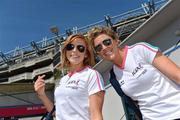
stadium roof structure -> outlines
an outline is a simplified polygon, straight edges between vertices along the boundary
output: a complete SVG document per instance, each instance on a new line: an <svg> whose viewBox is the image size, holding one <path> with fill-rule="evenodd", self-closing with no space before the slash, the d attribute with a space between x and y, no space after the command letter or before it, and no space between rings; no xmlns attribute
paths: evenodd
<svg viewBox="0 0 180 120"><path fill-rule="evenodd" d="M162 30L171 23L175 20L180 16L180 9L179 4L180 6L180 0L169 0L167 3L154 14L152 15L150 19L149 19L145 22L138 28L126 38L122 44L131 44L140 41L144 41L149 38L150 38L155 35L160 31ZM180 29L179 26L177 26L177 29ZM175 33L170 33L173 34Z"/></svg>
<svg viewBox="0 0 180 120"><path fill-rule="evenodd" d="M59 36L64 39L60 41L64 42L62 41L71 33L76 33L78 32L85 33L91 28L94 26L104 25L117 28L117 27L121 27L120 32L119 30L121 37L124 39L126 37L142 23L145 21L143 21L140 23L134 24L132 20L137 21L137 19L143 19L140 17L147 17L146 19L149 17L165 3L168 1L166 0L160 0L155 3L143 4L143 6L139 8L114 16L110 17L111 16L104 16L106 17L102 20L85 26L79 28L75 27L72 28L74 29L68 30L67 31L67 32L60 35ZM45 38L42 40L38 42L36 42L32 41L30 45L22 47L23 48L16 48L15 50L9 51L6 53L4 53L0 52L0 67L5 65L5 64L9 65L14 64L17 59L26 59L26 57L35 53L38 55L45 53L45 51L51 48L55 47L55 46L57 43L57 36L55 36L51 38ZM133 25L130 24L133 23Z"/></svg>

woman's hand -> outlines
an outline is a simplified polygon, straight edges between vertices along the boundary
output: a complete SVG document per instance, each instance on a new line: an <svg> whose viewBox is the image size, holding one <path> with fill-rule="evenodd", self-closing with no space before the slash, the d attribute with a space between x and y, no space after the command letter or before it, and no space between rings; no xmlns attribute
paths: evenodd
<svg viewBox="0 0 180 120"><path fill-rule="evenodd" d="M53 104L46 94L45 91L45 80L43 78L46 76L44 75L40 76L39 75L35 83L34 84L34 89L36 92L38 96L43 103L49 113L51 110L52 110L54 105Z"/></svg>
<svg viewBox="0 0 180 120"><path fill-rule="evenodd" d="M34 90L37 92L38 96L44 96L45 94L45 80L43 78L46 76L44 75L40 76L39 75L35 83L34 84Z"/></svg>

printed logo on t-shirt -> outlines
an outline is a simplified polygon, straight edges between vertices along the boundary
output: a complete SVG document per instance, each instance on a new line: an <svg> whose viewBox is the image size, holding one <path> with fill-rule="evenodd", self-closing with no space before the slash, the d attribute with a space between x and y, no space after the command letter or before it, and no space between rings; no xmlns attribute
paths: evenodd
<svg viewBox="0 0 180 120"><path fill-rule="evenodd" d="M147 68L146 70L140 62L137 67L136 66L132 73L133 76L136 76L136 78L140 78L139 77L147 72Z"/></svg>
<svg viewBox="0 0 180 120"><path fill-rule="evenodd" d="M132 73L132 74L134 77L136 73L144 67L140 64L142 63L139 63L137 67L136 66Z"/></svg>
<svg viewBox="0 0 180 120"><path fill-rule="evenodd" d="M72 80L68 82L66 87L68 88L77 89L78 89L78 87L80 79L76 80Z"/></svg>
<svg viewBox="0 0 180 120"><path fill-rule="evenodd" d="M118 83L120 83L120 87L121 86L125 83L124 80L122 80Z"/></svg>

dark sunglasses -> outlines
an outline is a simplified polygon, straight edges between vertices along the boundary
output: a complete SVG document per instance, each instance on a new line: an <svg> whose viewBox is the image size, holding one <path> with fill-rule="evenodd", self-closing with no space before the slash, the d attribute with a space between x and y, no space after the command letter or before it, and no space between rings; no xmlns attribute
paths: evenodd
<svg viewBox="0 0 180 120"><path fill-rule="evenodd" d="M110 39L106 39L104 40L103 40L101 44L99 44L96 46L94 48L96 52L99 52L103 49L102 44L106 46L108 46L112 44L112 40Z"/></svg>
<svg viewBox="0 0 180 120"><path fill-rule="evenodd" d="M78 51L82 53L85 51L85 47L83 45L79 45L75 46L74 44L67 44L66 49L67 51L71 51L72 50L76 47L77 47Z"/></svg>

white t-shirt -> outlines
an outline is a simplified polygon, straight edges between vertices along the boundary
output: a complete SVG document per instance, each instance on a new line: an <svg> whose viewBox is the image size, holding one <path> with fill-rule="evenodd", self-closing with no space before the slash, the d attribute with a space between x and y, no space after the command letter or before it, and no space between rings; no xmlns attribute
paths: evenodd
<svg viewBox="0 0 180 120"><path fill-rule="evenodd" d="M122 89L126 95L130 96L132 99L137 100L141 110L143 117L144 120L171 120L176 118L180 118L180 85L177 84L170 80L159 71L152 65L152 63L156 54L158 50L158 48L143 42L130 46L126 46L125 49L125 57L124 57L122 66L118 66L114 65L113 67L116 77L120 84Z"/></svg>
<svg viewBox="0 0 180 120"><path fill-rule="evenodd" d="M58 86L56 87L55 92L56 112L56 120L89 120L89 101L88 97L93 94L98 92L104 90L104 85L102 77L97 71L87 66L81 70L74 73L70 73L64 76L60 81Z"/></svg>

